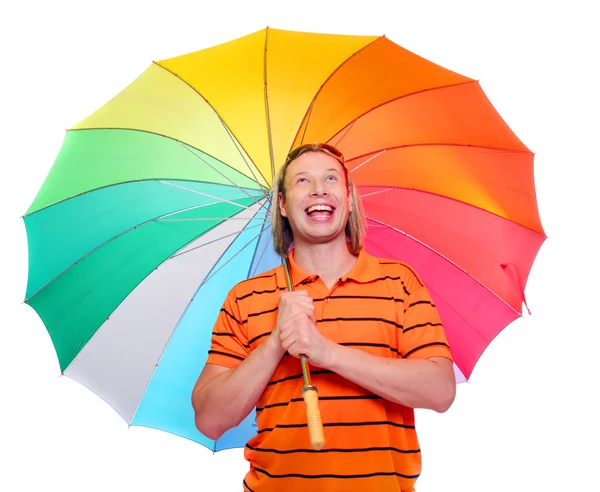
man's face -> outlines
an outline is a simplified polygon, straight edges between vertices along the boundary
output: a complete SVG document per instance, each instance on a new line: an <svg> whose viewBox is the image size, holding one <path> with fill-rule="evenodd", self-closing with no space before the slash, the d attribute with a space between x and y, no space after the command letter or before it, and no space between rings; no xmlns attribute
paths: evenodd
<svg viewBox="0 0 600 492"><path fill-rule="evenodd" d="M326 243L345 236L345 228L348 218L351 201L342 165L333 157L322 152L315 151L304 153L289 164L284 183L286 198L280 193L278 198L281 215L288 218L293 234L295 244L311 244Z"/></svg>

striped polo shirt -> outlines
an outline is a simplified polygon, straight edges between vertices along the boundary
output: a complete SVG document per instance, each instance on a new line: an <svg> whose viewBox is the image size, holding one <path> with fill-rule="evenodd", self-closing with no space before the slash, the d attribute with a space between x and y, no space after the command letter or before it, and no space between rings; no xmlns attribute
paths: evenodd
<svg viewBox="0 0 600 492"><path fill-rule="evenodd" d="M257 403L256 416L258 432L246 445L245 456L252 466L244 481L245 490L253 492L294 492L298 491L347 492L358 491L411 492L421 470L421 453L415 427L413 409L384 399L328 370L312 367L312 384L317 387L326 444L322 451L312 451L306 424L305 406L301 392L303 380L300 360L286 353ZM329 290L319 277L301 271L290 254L290 272L294 289L307 290L314 302L317 327L325 336L337 343L382 357L407 358L452 357L437 310L420 278L409 266L401 262L373 257L363 250L352 269ZM279 294L287 289L285 270L280 266L272 270L239 283L229 292L215 325L207 363L234 368L269 336L276 323Z"/></svg>

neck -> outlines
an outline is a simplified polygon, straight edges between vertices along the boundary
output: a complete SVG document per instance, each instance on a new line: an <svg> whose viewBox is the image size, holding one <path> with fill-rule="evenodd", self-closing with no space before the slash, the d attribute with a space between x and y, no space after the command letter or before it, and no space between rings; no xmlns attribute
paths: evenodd
<svg viewBox="0 0 600 492"><path fill-rule="evenodd" d="M300 269L308 273L318 275L325 283L330 288L340 278L350 271L356 261L357 257L350 252L346 243L345 237L341 237L341 241L339 240L321 244L294 244L294 260Z"/></svg>

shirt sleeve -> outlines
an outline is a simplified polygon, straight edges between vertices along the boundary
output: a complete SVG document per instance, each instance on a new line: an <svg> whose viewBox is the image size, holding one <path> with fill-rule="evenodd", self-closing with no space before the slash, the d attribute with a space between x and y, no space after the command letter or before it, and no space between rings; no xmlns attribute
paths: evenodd
<svg viewBox="0 0 600 492"><path fill-rule="evenodd" d="M401 347L401 354L403 358L419 358L444 357L452 360L452 356L439 314L425 286L421 286L406 298L404 304L404 317Z"/></svg>
<svg viewBox="0 0 600 492"><path fill-rule="evenodd" d="M238 366L248 355L250 351L245 325L242 320L234 289L232 289L228 294L222 306L214 326L212 334L211 345L206 363L232 368Z"/></svg>

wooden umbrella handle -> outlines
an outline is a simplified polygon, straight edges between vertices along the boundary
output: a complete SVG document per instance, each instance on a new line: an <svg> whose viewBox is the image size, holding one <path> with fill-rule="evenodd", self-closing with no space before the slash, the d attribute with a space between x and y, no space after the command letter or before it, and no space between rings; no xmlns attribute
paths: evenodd
<svg viewBox="0 0 600 492"><path fill-rule="evenodd" d="M306 412L309 435L312 449L318 451L323 449L325 445L325 441L322 422L318 402L317 388L311 385L309 386L304 386L302 389L303 398L306 406Z"/></svg>

